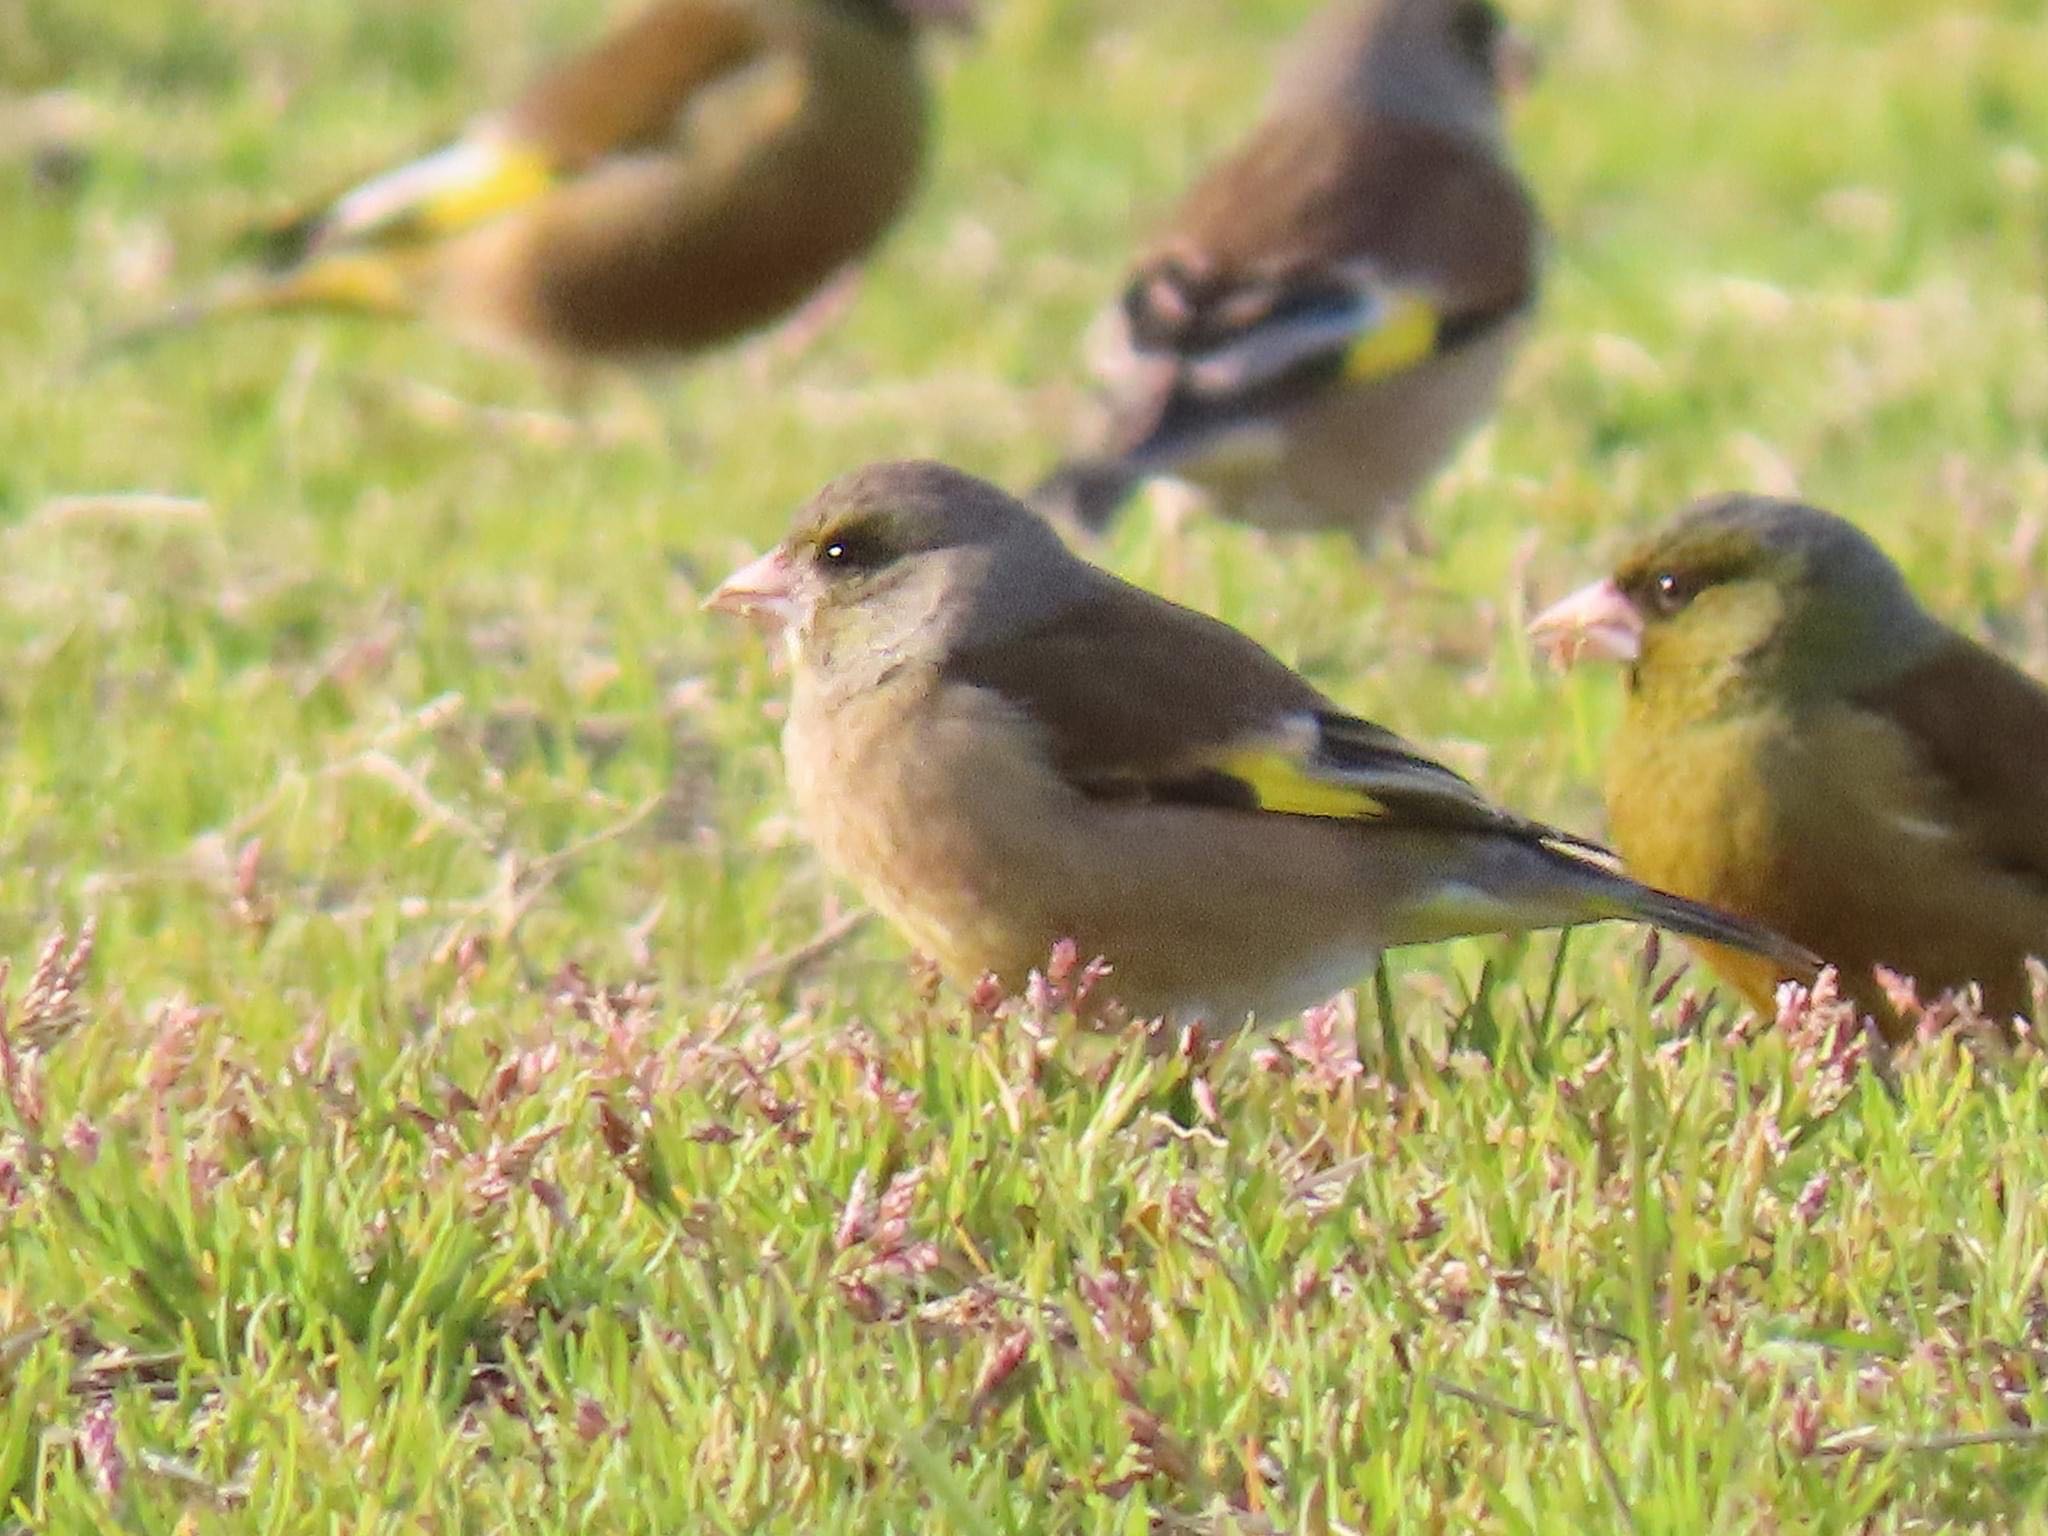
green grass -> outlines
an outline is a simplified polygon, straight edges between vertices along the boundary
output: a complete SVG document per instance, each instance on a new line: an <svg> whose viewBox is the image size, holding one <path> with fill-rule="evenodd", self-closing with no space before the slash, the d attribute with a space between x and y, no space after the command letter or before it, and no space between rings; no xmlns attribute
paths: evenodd
<svg viewBox="0 0 2048 1536"><path fill-rule="evenodd" d="M846 320L799 359L760 347L599 397L600 430L572 440L435 409L420 389L544 413L545 380L423 332L322 323L252 325L81 374L86 344L203 271L241 223L432 137L598 24L590 6L35 0L0 15L0 783L0 953L15 957L0 1119L0 1530L71 1531L1909 1531L2043 1518L2048 1454L2020 1431L2048 1410L2048 1070L1945 1040L1908 1055L1896 1099L1842 1063L1830 1022L1735 1032L1624 931L1505 943L1402 954L1385 1028L1373 1004L1231 1050L1199 1072L931 991L876 928L778 966L850 910L801 844L781 788L770 658L696 601L825 479L868 458L930 453L1020 485L1052 458L1085 407L1076 341L1135 237L1257 107L1266 55L1300 11L1277 0L995 0L980 43L944 52L935 174ZM1549 59L1514 133L1554 232L1546 305L1499 422L1430 498L1431 561L1131 519L1108 554L1117 569L1266 638L1347 704L1433 745L1512 804L1592 831L1613 680L1550 678L1524 650L1521 619L1692 492L1789 484L1868 523L1939 608L2046 672L2048 30L2027 3L1534 0L1517 8ZM97 921L73 999L44 941Z"/></svg>

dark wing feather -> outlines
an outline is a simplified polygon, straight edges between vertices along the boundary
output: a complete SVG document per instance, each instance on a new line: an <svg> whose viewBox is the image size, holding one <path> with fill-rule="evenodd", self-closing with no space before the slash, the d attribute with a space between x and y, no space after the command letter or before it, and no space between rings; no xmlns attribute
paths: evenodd
<svg viewBox="0 0 2048 1536"><path fill-rule="evenodd" d="M1194 187L1131 288L1141 311L1133 316L1135 337L1172 335L1199 349L1275 315L1335 305L1343 300L1342 271L1364 267L1389 286L1413 286L1430 292L1448 333L1466 333L1523 308L1533 295L1540 228L1533 204L1511 169L1473 143L1400 120L1305 114L1273 119ZM1148 276L1158 281L1155 303L1142 297Z"/></svg>
<svg viewBox="0 0 2048 1536"><path fill-rule="evenodd" d="M563 62L534 83L507 111L503 120L513 137L546 151L556 164L572 172L613 153L670 143L680 111L693 92L759 56L772 43L759 8L736 0L666 0L641 13L582 53Z"/></svg>
<svg viewBox="0 0 2048 1536"><path fill-rule="evenodd" d="M1251 416L1281 412L1347 373L1360 343L1411 336L1393 347L1442 353L1482 335L1525 309L1533 296L1539 228L1533 205L1512 171L1477 145L1399 120L1301 114L1272 120L1190 191L1167 235L1133 273L1119 304L1124 357L1104 362L1119 403L1112 447L1125 457L1159 453Z"/></svg>
<svg viewBox="0 0 2048 1536"><path fill-rule="evenodd" d="M1326 697L1257 644L1227 625L1118 582L1107 582L1028 630L953 656L945 679L996 691L1039 725L1054 768L1090 798L1192 805L1507 836L1552 847L1576 859L1605 861L1605 850L1493 806L1471 783L1387 729L1336 709Z"/></svg>
<svg viewBox="0 0 2048 1536"><path fill-rule="evenodd" d="M956 654L946 668L949 679L989 688L1012 700L1042 728L1053 763L1064 778L1091 791L1168 782L1200 770L1219 745L1257 733L1287 715L1331 708L1326 697L1248 637L1218 621L1108 578L1094 590L1061 606L1033 628Z"/></svg>
<svg viewBox="0 0 2048 1536"><path fill-rule="evenodd" d="M1452 769L1420 753L1398 734L1355 716L1325 712L1317 717L1318 732L1314 766L1323 775L1371 786L1371 795L1385 807L1388 818L1406 826L1502 833L1547 845L1609 865L1617 862L1605 846L1519 816L1491 803L1477 788Z"/></svg>
<svg viewBox="0 0 2048 1536"><path fill-rule="evenodd" d="M1958 635L1925 662L1856 701L1896 724L1911 738L1928 768L1948 788L1960 831L2003 871L2048 891L2048 689L1994 653Z"/></svg>
<svg viewBox="0 0 2048 1536"><path fill-rule="evenodd" d="M367 186L397 181L411 167L436 162L480 132L540 158L550 174L574 175L609 156L671 142L679 115L693 92L757 57L771 42L754 10L737 0L665 0L545 73L501 114L378 175L353 181L288 218L252 232L240 241L246 254L272 270L285 270L310 258L320 246L339 237L353 243L400 244L432 231L432 198L461 189L422 184L417 208L400 201L369 224L348 218L342 210Z"/></svg>

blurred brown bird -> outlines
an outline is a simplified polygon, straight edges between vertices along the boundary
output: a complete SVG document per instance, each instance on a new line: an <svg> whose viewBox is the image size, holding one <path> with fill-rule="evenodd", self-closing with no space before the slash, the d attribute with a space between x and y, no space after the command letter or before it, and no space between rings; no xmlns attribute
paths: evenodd
<svg viewBox="0 0 2048 1536"><path fill-rule="evenodd" d="M934 463L877 464L827 486L776 549L726 581L709 606L768 618L784 628L795 666L784 748L793 795L824 857L960 982L992 972L1014 987L1064 938L1115 967L1105 990L1137 1015L1233 1031L1251 1015L1276 1022L1360 979L1385 947L1613 919L1643 921L1799 965L1807 957L1756 926L1650 889L1612 871L1602 850L1493 806L1473 786L1387 730L1346 713L1241 632L1124 583L1070 553L1047 524L995 487Z"/></svg>
<svg viewBox="0 0 2048 1536"><path fill-rule="evenodd" d="M547 74L505 110L480 119L448 146L367 181L272 232L262 271L232 274L213 289L117 339L115 346L226 314L317 309L433 319L471 338L513 344L565 362L681 355L727 342L785 314L872 246L900 213L920 176L928 108L914 43L921 22L969 23L971 0L665 0Z"/></svg>
<svg viewBox="0 0 2048 1536"><path fill-rule="evenodd" d="M1214 493L1222 510L1271 528L1346 528L1363 539L1394 518L1406 523L1410 502L1465 436L1491 411L1537 289L1539 216L1505 152L1501 91L1526 73L1526 48L1485 0L1340 0L1313 18L1251 138L1195 185L1098 327L1095 364L1110 397L1103 440L1097 450L1058 469L1030 498L1047 515L1091 529L1104 526L1139 479L1160 473L1183 477Z"/></svg>
<svg viewBox="0 0 2048 1536"><path fill-rule="evenodd" d="M2031 1007L2025 959L2048 954L2048 688L1926 612L1883 551L1851 524L1811 506L1740 494L1702 502L1627 556L1613 575L1554 606L1532 625L1536 637L1566 659L1589 653L1627 666L1627 710L1608 754L1606 796L1613 837L1637 876L1775 928L1839 966L1844 990L1895 1039L1906 1026L1872 972L1880 965L1915 981L1923 997L1980 983L1988 1009L2002 1021ZM1767 958L1708 949L1711 964L1761 1008L1786 972Z"/></svg>

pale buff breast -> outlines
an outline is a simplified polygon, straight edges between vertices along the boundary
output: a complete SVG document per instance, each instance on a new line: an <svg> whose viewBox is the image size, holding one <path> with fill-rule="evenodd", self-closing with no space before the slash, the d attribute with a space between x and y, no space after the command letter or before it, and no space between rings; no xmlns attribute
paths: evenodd
<svg viewBox="0 0 2048 1536"><path fill-rule="evenodd" d="M1276 1022L1368 975L1386 939L1379 913L1389 906L1416 907L1440 877L1443 855L1430 835L1383 833L1326 821L1201 808L1091 801L1052 775L1028 726L996 695L954 687L943 710L914 694L882 701L869 694L839 719L814 699L793 708L785 742L794 796L825 860L961 984L992 971L1017 986L1063 937L1115 967L1107 989L1135 1014L1236 1028L1251 1014Z"/></svg>
<svg viewBox="0 0 2048 1536"><path fill-rule="evenodd" d="M1336 389L1296 409L1277 425L1263 424L1218 439L1173 471L1215 493L1228 510L1271 529L1346 529L1363 538L1404 513L1464 441L1492 413L1526 323L1518 318L1462 346L1388 378Z"/></svg>

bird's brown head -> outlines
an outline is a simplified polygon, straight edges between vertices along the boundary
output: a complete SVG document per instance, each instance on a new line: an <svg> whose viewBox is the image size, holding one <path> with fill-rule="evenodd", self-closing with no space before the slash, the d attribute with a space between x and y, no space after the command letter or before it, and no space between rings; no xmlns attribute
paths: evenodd
<svg viewBox="0 0 2048 1536"><path fill-rule="evenodd" d="M1759 689L1781 698L1836 696L1872 685L1922 659L1943 632L1919 605L1897 567L1867 535L1846 520L1807 505L1769 497L1737 494L1703 500L1631 551L1608 580L1594 584L1549 609L1530 626L1537 642L1566 664L1585 654L1625 662L1637 689L1680 692L1705 702Z"/></svg>
<svg viewBox="0 0 2048 1536"><path fill-rule="evenodd" d="M1500 100L1524 87L1534 75L1536 55L1525 33L1510 25L1491 0L1340 0L1313 17L1276 85L1274 107L1340 98L1364 109L1491 142L1500 136Z"/></svg>
<svg viewBox="0 0 2048 1536"><path fill-rule="evenodd" d="M858 686L905 662L939 663L958 646L979 641L1043 608L1090 569L1069 553L1048 524L1006 492L963 472L932 462L902 461L875 464L832 481L798 513L791 531L776 548L734 574L706 601L709 608L764 620L785 634L800 665L828 680Z"/></svg>

